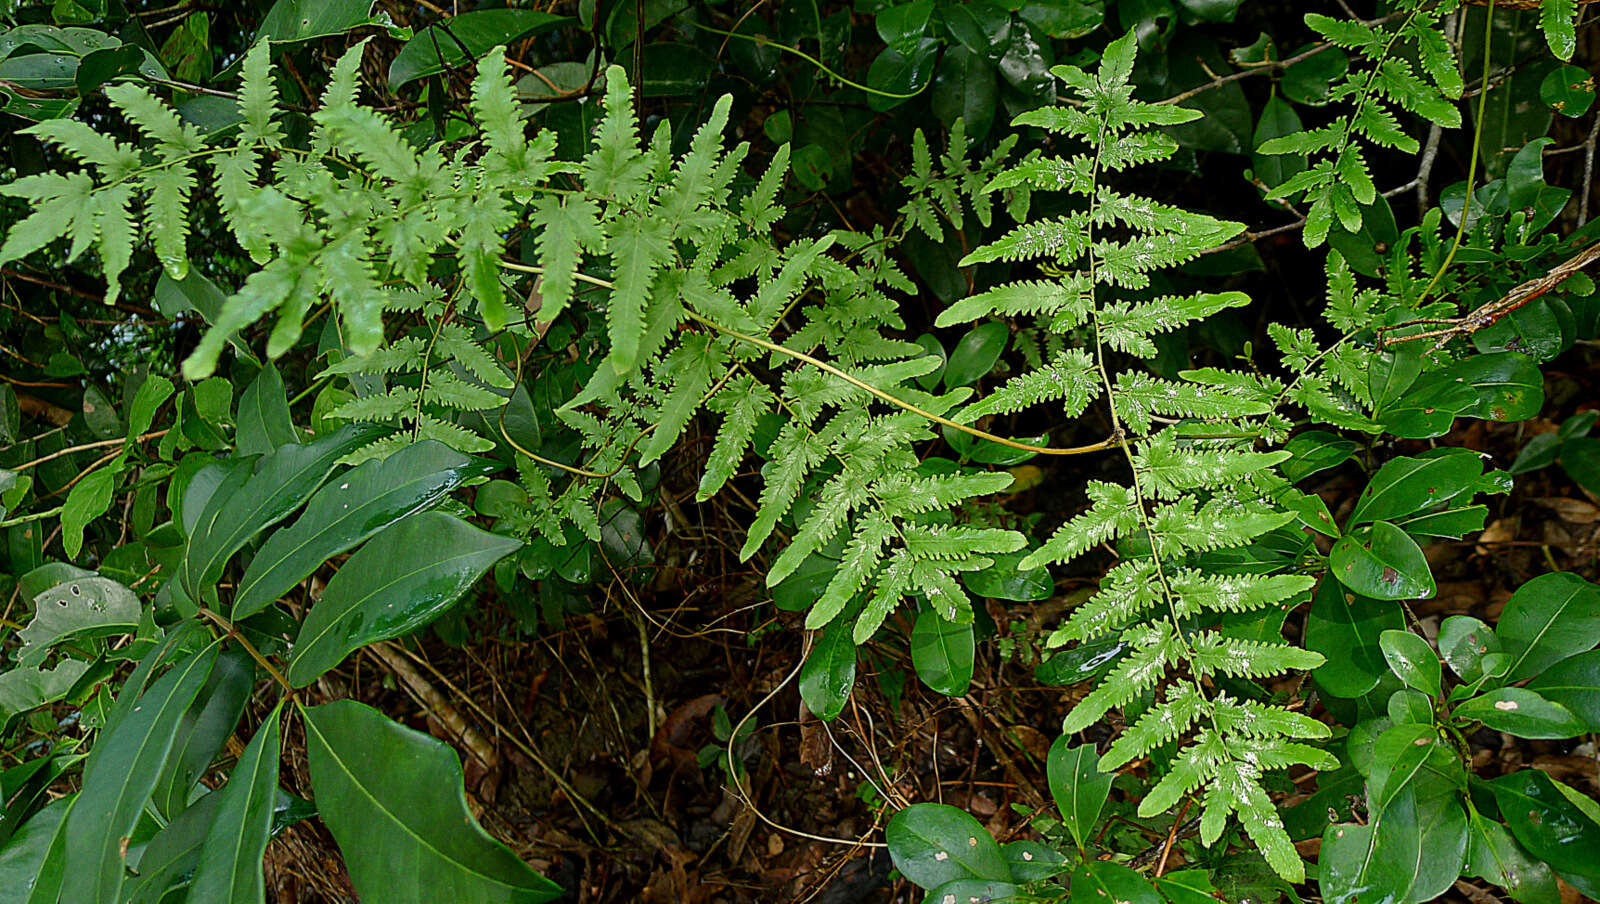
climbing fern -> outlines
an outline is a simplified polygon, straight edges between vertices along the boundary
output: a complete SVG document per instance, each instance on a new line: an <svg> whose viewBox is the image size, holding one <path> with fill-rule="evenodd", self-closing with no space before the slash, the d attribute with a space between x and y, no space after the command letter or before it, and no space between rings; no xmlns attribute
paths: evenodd
<svg viewBox="0 0 1600 904"><path fill-rule="evenodd" d="M1090 507L1061 526L1021 567L1068 562L1103 544L1117 543L1124 557L1050 639L1054 646L1118 636L1129 651L1065 719L1064 733L1080 732L1115 708L1127 708L1130 725L1100 763L1111 770L1179 741L1165 773L1139 807L1144 816L1165 812L1190 793L1201 796L1201 840L1215 843L1233 813L1280 874L1299 879L1304 870L1262 783L1265 772L1295 764L1329 766L1333 759L1303 740L1328 737L1327 727L1298 713L1217 690L1230 679L1260 679L1318 666L1321 655L1246 636L1232 616L1270 613L1306 596L1314 580L1298 573L1264 574L1226 567L1229 558L1215 553L1239 549L1288 526L1296 517L1273 499L1280 480L1272 471L1289 453L1258 450L1256 442L1277 432L1265 420L1283 387L1267 376L1212 368L1185 372L1175 381L1119 366L1125 355L1154 356L1152 337L1249 301L1242 293L1157 294L1150 291L1157 271L1177 266L1239 234L1242 226L1111 189L1103 176L1173 154L1177 144L1152 126L1175 125L1199 117L1198 111L1134 101L1128 80L1137 47L1131 35L1109 45L1096 73L1065 65L1054 70L1079 103L1025 113L1016 120L1086 144L1082 155L1065 158L1034 156L1000 174L989 186L1064 191L1078 202L1062 217L1028 223L969 255L966 262L1034 260L1055 279L1014 282L961 302L940 315L942 325L992 314L1036 318L1047 331L1080 342L955 416L964 420L1041 403L1060 405L1071 418L1103 399L1133 477L1131 483L1090 482Z"/></svg>

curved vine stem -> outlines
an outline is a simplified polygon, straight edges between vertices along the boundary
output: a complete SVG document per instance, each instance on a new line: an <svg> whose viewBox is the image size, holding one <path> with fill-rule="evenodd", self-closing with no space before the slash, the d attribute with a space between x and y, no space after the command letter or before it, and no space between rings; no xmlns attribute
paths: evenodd
<svg viewBox="0 0 1600 904"><path fill-rule="evenodd" d="M1123 432L1119 429L1106 439L1083 446L1069 447L1041 446L1017 441L962 424L925 410L872 385L827 362L766 339L734 330L685 308L684 313L687 318L724 335L811 365L860 389L889 404L968 435L1021 451L1045 455L1066 456L1092 453L1118 447L1123 443ZM544 268L503 261L502 267L517 272L544 275ZM575 277L580 281L608 289L614 289L614 283L576 272ZM572 470L569 466L555 465L566 470ZM585 473L585 476L610 476Z"/></svg>
<svg viewBox="0 0 1600 904"><path fill-rule="evenodd" d="M870 87L847 78L837 72L818 59L797 48L771 40L763 36L754 36L721 29L702 23L696 23L695 27L723 36L740 38L792 54L810 63L830 77L850 87L871 94L893 99L907 99L919 96L931 82L931 78L921 89L908 93L889 92Z"/></svg>
<svg viewBox="0 0 1600 904"><path fill-rule="evenodd" d="M1488 95L1491 66L1492 32L1492 18L1495 10L1496 0L1487 0L1484 24L1484 33L1482 89L1479 95L1479 101L1462 210L1455 237L1443 263L1424 289L1419 299L1419 304L1427 299L1450 266L1464 238L1473 197Z"/></svg>

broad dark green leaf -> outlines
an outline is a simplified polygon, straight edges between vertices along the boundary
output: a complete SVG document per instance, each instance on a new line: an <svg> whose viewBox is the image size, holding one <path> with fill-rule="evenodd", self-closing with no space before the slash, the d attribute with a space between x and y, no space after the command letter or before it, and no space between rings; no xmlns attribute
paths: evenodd
<svg viewBox="0 0 1600 904"><path fill-rule="evenodd" d="M35 667L42 663L52 645L70 636L127 632L137 627L142 611L137 596L118 582L99 576L89 576L61 583L40 592L34 599L34 616L16 636L25 644L16 659L21 667Z"/></svg>
<svg viewBox="0 0 1600 904"><path fill-rule="evenodd" d="M1441 370L1423 374L1403 396L1382 413L1381 423L1391 433L1402 438L1430 438L1448 432L1457 416L1472 409L1480 403L1477 391L1463 380L1445 376Z"/></svg>
<svg viewBox="0 0 1600 904"><path fill-rule="evenodd" d="M1403 687L1390 694L1386 708L1389 718L1396 724L1414 724L1431 725L1435 720L1433 698L1423 692L1407 687Z"/></svg>
<svg viewBox="0 0 1600 904"><path fill-rule="evenodd" d="M1303 131L1301 120L1292 105L1274 95L1263 106L1255 127L1252 146L1258 148L1266 141ZM1258 178L1269 188L1274 188L1305 169L1306 163L1304 154L1290 154L1268 155L1257 153L1252 156L1252 165Z"/></svg>
<svg viewBox="0 0 1600 904"><path fill-rule="evenodd" d="M144 693L125 718L99 737L85 767L82 790L65 827L66 859L61 897L66 901L118 901L126 866L126 843L163 769L172 746L175 727L207 679L219 649L214 644L199 653L179 661ZM130 687L123 690L126 695L138 689Z"/></svg>
<svg viewBox="0 0 1600 904"><path fill-rule="evenodd" d="M412 904L425 901L455 904L538 904L559 898L562 889L532 870L479 825L467 809L460 759L450 748L430 737L403 727L369 707L346 700L303 709L310 776L320 816L339 845L355 889L364 904Z"/></svg>
<svg viewBox="0 0 1600 904"><path fill-rule="evenodd" d="M992 556L993 565L980 571L963 572L960 576L963 585L976 595L1000 599L1027 602L1046 600L1054 593L1055 585L1047 567L1043 566L1022 571L1019 566L1026 553L1016 552Z"/></svg>
<svg viewBox="0 0 1600 904"><path fill-rule="evenodd" d="M1049 878L1065 870L1068 866L1067 858L1061 853L1048 845L1029 840L1018 840L1002 845L1002 852L1012 872L1014 879L1020 882L1037 881Z"/></svg>
<svg viewBox="0 0 1600 904"><path fill-rule="evenodd" d="M1050 789L1064 823L1072 835L1080 850L1085 850L1097 824L1115 778L1115 773L1102 773L1099 768L1100 759L1092 745L1070 746L1070 736L1062 735L1053 742L1048 754L1047 775Z"/></svg>
<svg viewBox="0 0 1600 904"><path fill-rule="evenodd" d="M962 47L988 63L991 68L1004 54L1009 43L1011 18L1007 9L988 0L969 0L958 5L945 6L940 11L945 27Z"/></svg>
<svg viewBox="0 0 1600 904"><path fill-rule="evenodd" d="M363 25L378 24L382 21L371 16L374 3L369 0L277 0L267 13L256 33L256 39L266 38L276 43L293 43L340 34Z"/></svg>
<svg viewBox="0 0 1600 904"><path fill-rule="evenodd" d="M1564 442L1560 448L1559 461L1566 472L1581 488L1600 496L1600 439L1584 436L1576 436Z"/></svg>
<svg viewBox="0 0 1600 904"><path fill-rule="evenodd" d="M1369 784L1372 810L1381 812L1424 773L1431 760L1448 757L1451 752L1441 739L1437 728L1431 724L1398 724L1380 734L1373 746L1372 771Z"/></svg>
<svg viewBox="0 0 1600 904"><path fill-rule="evenodd" d="M240 757L225 786L214 794L219 798L216 815L206 840L190 892L190 900L223 904L265 904L262 858L269 838L276 798L281 739L280 704L268 716Z"/></svg>
<svg viewBox="0 0 1600 904"><path fill-rule="evenodd" d="M1561 898L1554 874L1548 865L1530 856L1515 840L1505 826L1474 812L1469 815L1469 840L1467 860L1463 874L1481 878L1503 888L1516 900L1525 904L1559 904Z"/></svg>
<svg viewBox="0 0 1600 904"><path fill-rule="evenodd" d="M1576 737L1589 731L1587 724L1564 706L1548 699L1534 691L1522 688L1508 687L1490 691L1466 701L1455 708L1455 716L1480 722L1492 729L1523 738L1538 739L1555 739Z"/></svg>
<svg viewBox="0 0 1600 904"><path fill-rule="evenodd" d="M1327 904L1366 904L1385 901L1400 902L1416 877L1416 867L1421 855L1421 828L1418 822L1414 792L1407 788L1377 818L1366 824L1338 824L1329 826L1323 836L1319 857L1320 891Z"/></svg>
<svg viewBox="0 0 1600 904"><path fill-rule="evenodd" d="M1286 477L1295 482L1320 471L1337 466L1354 457L1358 445L1354 441L1326 431L1311 430L1298 434L1286 443L1285 448L1292 456L1279 466Z"/></svg>
<svg viewBox="0 0 1600 904"><path fill-rule="evenodd" d="M1155 883L1163 898L1170 904L1210 904L1218 899L1217 892L1206 869L1188 869L1168 873L1155 879Z"/></svg>
<svg viewBox="0 0 1600 904"><path fill-rule="evenodd" d="M961 696L967 692L973 672L975 649L974 631L972 624L958 624L947 621L935 611L927 610L917 616L911 638L911 657L919 678L928 688L947 696Z"/></svg>
<svg viewBox="0 0 1600 904"><path fill-rule="evenodd" d="M1564 658L1594 648L1600 641L1600 587L1572 573L1558 572L1538 576L1524 584L1515 591L1503 610L1497 628L1503 647L1513 659L1506 681L1513 682L1540 674L1545 669Z"/></svg>
<svg viewBox="0 0 1600 904"><path fill-rule="evenodd" d="M1470 533L1483 530L1488 512L1487 506L1481 504L1448 509L1415 516L1396 519L1393 523L1414 537L1430 537L1459 539Z"/></svg>
<svg viewBox="0 0 1600 904"><path fill-rule="evenodd" d="M256 662L241 650L231 649L219 655L206 684L175 729L173 747L162 775L153 794L153 801L158 811L170 819L189 805L191 795L238 723L253 688L256 675Z"/></svg>
<svg viewBox="0 0 1600 904"><path fill-rule="evenodd" d="M410 633L442 614L496 562L518 549L522 541L485 532L451 515L440 512L418 512L389 527L351 556L329 582L321 599L312 607L298 634L287 674L294 687L305 687L360 646Z"/></svg>
<svg viewBox="0 0 1600 904"><path fill-rule="evenodd" d="M1334 544L1329 557L1330 569L1339 581L1356 593L1382 600L1399 600L1431 597L1436 591L1434 580L1422 551L1415 541L1399 528L1387 521L1376 521L1368 530L1346 535Z"/></svg>
<svg viewBox="0 0 1600 904"><path fill-rule="evenodd" d="M885 48L874 60L868 70L866 84L878 93L868 94L868 107L875 111L884 112L905 102L909 95L920 93L928 84L933 74L939 43L931 37L924 37L906 54L891 48Z"/></svg>
<svg viewBox="0 0 1600 904"><path fill-rule="evenodd" d="M183 566L184 586L193 600L215 599L216 585L229 559L255 535L290 514L318 488L342 457L373 439L380 429L371 424L350 424L333 433L304 444L284 445L260 460L255 471L236 493L212 495L191 532Z"/></svg>
<svg viewBox="0 0 1600 904"><path fill-rule="evenodd" d="M984 376L994 367L1010 338L1009 330L1004 323L990 322L976 326L963 336L951 353L944 372L943 382L947 389L970 385Z"/></svg>
<svg viewBox="0 0 1600 904"><path fill-rule="evenodd" d="M457 15L422 29L406 43L390 65L388 79L390 89L394 90L414 80L455 68L469 66L495 46L509 44L519 39L543 33L574 21L569 17L531 9L483 9Z"/></svg>
<svg viewBox="0 0 1600 904"><path fill-rule="evenodd" d="M998 95L996 70L993 65L978 54L963 46L950 48L939 62L933 82L931 101L936 116L948 127L952 127L957 119L963 120L968 134L974 141L980 141L989 134L993 124Z"/></svg>
<svg viewBox="0 0 1600 904"><path fill-rule="evenodd" d="M1534 359L1525 354L1507 351L1471 356L1431 375L1441 380L1457 380L1471 387L1477 395L1477 402L1459 413L1487 420L1502 421L1518 421L1536 416L1544 405L1543 378Z"/></svg>
<svg viewBox="0 0 1600 904"><path fill-rule="evenodd" d="M1126 866L1112 861L1090 860L1075 868L1069 876L1069 882L1075 899L1081 895L1085 901L1108 901L1120 904L1161 904L1161 899L1155 888L1142 875Z"/></svg>
<svg viewBox="0 0 1600 904"><path fill-rule="evenodd" d="M243 619L260 611L298 584L326 560L357 545L390 524L436 501L473 473L472 461L441 443L429 440L408 446L383 461L368 460L313 495L299 519L269 536L253 559L240 582L233 609L233 619Z"/></svg>
<svg viewBox="0 0 1600 904"><path fill-rule="evenodd" d="M1545 669L1530 681L1527 688L1545 698L1562 705L1585 722L1590 730L1600 732L1600 650L1581 653L1564 659Z"/></svg>
<svg viewBox="0 0 1600 904"><path fill-rule="evenodd" d="M0 730L4 729L11 717L62 698L84 674L89 668L89 663L74 659L63 659L50 669L16 666L0 673Z"/></svg>
<svg viewBox="0 0 1600 904"><path fill-rule="evenodd" d="M128 904L158 904L175 888L186 886L193 877L201 855L205 839L211 828L220 798L215 791L201 798L171 821L145 843L132 867L136 875L129 876L124 887L124 896Z"/></svg>
<svg viewBox="0 0 1600 904"><path fill-rule="evenodd" d="M1407 685L1435 697L1442 693L1442 670L1439 657L1424 638L1405 630L1385 630L1380 636L1380 648L1391 669Z"/></svg>
<svg viewBox="0 0 1600 904"><path fill-rule="evenodd" d="M906 878L924 888L932 889L960 879L982 879L1009 882L1014 880L1003 853L989 832L971 815L954 807L933 803L919 803L898 811L891 819L886 829L885 837L893 864Z"/></svg>
<svg viewBox="0 0 1600 904"><path fill-rule="evenodd" d="M1600 848L1600 826L1564 796L1547 774L1535 769L1523 769L1485 783L1492 793L1509 828L1516 839L1526 850L1558 871L1571 873L1588 878L1600 878L1600 859L1594 855Z"/></svg>
<svg viewBox="0 0 1600 904"><path fill-rule="evenodd" d="M851 636L851 626L843 619L835 619L820 635L802 667L799 678L800 695L810 710L824 721L831 721L839 715L848 699L856 679L856 649Z"/></svg>
<svg viewBox="0 0 1600 904"><path fill-rule="evenodd" d="M1451 454L1422 457L1399 457L1386 462L1372 478L1358 500L1347 521L1350 526L1372 521L1390 520L1415 514L1437 502L1452 498L1471 487L1483 471L1482 458L1469 450L1451 450Z"/></svg>
<svg viewBox="0 0 1600 904"><path fill-rule="evenodd" d="M1501 642L1490 626L1475 617L1457 615L1445 618L1440 626L1437 641L1440 652L1444 660L1463 681L1473 683L1483 676L1483 656L1501 651Z"/></svg>
<svg viewBox="0 0 1600 904"><path fill-rule="evenodd" d="M1021 18L1052 38L1069 39L1079 38L1092 32L1103 23L1105 16L1105 0L1038 0L1038 2L1025 3L1017 12ZM1014 30L1012 47L1016 46L1016 30Z"/></svg>
<svg viewBox="0 0 1600 904"><path fill-rule="evenodd" d="M284 384L275 366L269 361L245 388L239 400L235 442L239 453L245 455L264 455L283 445L297 442L300 438L293 425L287 404Z"/></svg>
<svg viewBox="0 0 1600 904"><path fill-rule="evenodd" d="M63 820L71 808L74 798L65 796L42 809L21 826L0 848L0 889L10 889L11 899L20 902L28 901L39 880L46 877L48 859L55 846L59 865L60 852L57 842ZM59 879L59 867L51 872L51 878Z"/></svg>
<svg viewBox="0 0 1600 904"><path fill-rule="evenodd" d="M880 37L890 49L902 54L909 54L915 51L926 30L934 9L933 0L913 0L907 3L888 7L878 12L874 19L875 27Z"/></svg>

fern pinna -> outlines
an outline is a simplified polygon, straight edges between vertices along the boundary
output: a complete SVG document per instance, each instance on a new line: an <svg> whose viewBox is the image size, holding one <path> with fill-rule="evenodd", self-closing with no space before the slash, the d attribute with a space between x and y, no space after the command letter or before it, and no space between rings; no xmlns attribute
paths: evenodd
<svg viewBox="0 0 1600 904"><path fill-rule="evenodd" d="M1062 730L1077 733L1120 706L1130 724L1100 763L1112 770L1177 742L1165 773L1139 807L1143 816L1166 812L1191 793L1200 795L1202 841L1215 843L1234 812L1275 870L1297 880L1304 870L1263 785L1264 773L1295 764L1331 766L1331 756L1302 740L1328 737L1327 726L1288 709L1218 689L1237 679L1262 679L1321 664L1322 656L1263 638L1254 621L1280 625L1287 606L1305 598L1314 580L1295 573L1259 573L1228 553L1288 527L1296 517L1275 499L1284 484L1272 468L1289 453L1258 451L1252 442L1282 428L1269 414L1283 386L1258 374L1212 368L1187 371L1176 381L1117 366L1127 356L1154 357L1153 336L1248 301L1242 293L1161 294L1152 290L1155 271L1184 263L1240 233L1242 226L1114 190L1103 183L1106 175L1170 156L1178 145L1156 127L1191 121L1198 111L1135 101L1128 81L1137 47L1131 34L1108 47L1095 74L1067 65L1053 70L1079 102L1025 113L1015 120L1087 145L1086 153L1064 158L1035 155L999 175L990 186L1066 191L1078 203L1064 216L1030 222L968 256L966 263L1033 260L1053 279L1012 282L960 302L939 317L941 326L994 314L1035 318L1047 332L1082 341L958 414L963 419L1050 402L1074 418L1102 397L1134 478L1129 484L1090 482L1088 510L1070 519L1020 566L1070 562L1100 544L1117 543L1123 558L1050 640L1055 646L1119 635L1129 650L1102 682L1070 711Z"/></svg>

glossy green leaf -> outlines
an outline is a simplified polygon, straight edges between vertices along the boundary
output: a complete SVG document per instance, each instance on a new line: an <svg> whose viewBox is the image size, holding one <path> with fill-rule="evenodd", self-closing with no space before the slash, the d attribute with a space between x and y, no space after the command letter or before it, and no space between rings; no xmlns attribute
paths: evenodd
<svg viewBox="0 0 1600 904"><path fill-rule="evenodd" d="M1330 569L1338 580L1356 593L1382 600L1399 600L1431 597L1436 591L1434 580L1422 551L1413 539L1390 522L1378 521L1365 531L1346 535L1334 544L1329 557Z"/></svg>
<svg viewBox="0 0 1600 904"><path fill-rule="evenodd" d="M1372 478L1358 500L1347 521L1350 526L1372 521L1388 520L1411 515L1437 502L1452 498L1467 490L1483 472L1482 458L1468 450L1452 450L1452 454L1424 457L1398 457L1385 463Z"/></svg>
<svg viewBox="0 0 1600 904"><path fill-rule="evenodd" d="M1403 724L1432 725L1435 719L1433 698L1423 692L1407 687L1403 687L1390 694L1386 707L1386 711L1391 721L1398 725Z"/></svg>
<svg viewBox="0 0 1600 904"><path fill-rule="evenodd" d="M866 84L876 92L868 95L868 107L874 111L883 112L900 105L926 88L933 74L939 43L931 37L924 37L908 52L902 52L890 47L883 50L874 60L868 70Z"/></svg>
<svg viewBox="0 0 1600 904"><path fill-rule="evenodd" d="M1509 829L1524 849L1556 870L1590 878L1600 878L1600 859L1594 856L1600 849L1600 825L1565 797L1547 774L1535 769L1523 769L1487 782Z"/></svg>
<svg viewBox="0 0 1600 904"><path fill-rule="evenodd" d="M1081 895L1085 901L1108 901L1120 904L1161 904L1161 899L1155 888L1143 876L1126 866L1109 860L1090 860L1076 867L1069 876L1069 883L1075 900Z"/></svg>
<svg viewBox="0 0 1600 904"><path fill-rule="evenodd" d="M1591 493L1600 495L1600 439L1579 435L1568 440L1562 444L1559 455L1559 460L1562 467L1575 483Z"/></svg>
<svg viewBox="0 0 1600 904"><path fill-rule="evenodd" d="M1050 846L1032 840L1018 840L1002 845L1002 852L1016 881L1025 882L1047 879L1066 870L1068 866L1067 858Z"/></svg>
<svg viewBox="0 0 1600 904"><path fill-rule="evenodd" d="M237 492L211 496L191 531L182 571L184 585L192 600L215 598L215 587L229 559L259 532L276 523L297 508L319 487L342 457L373 439L379 429L367 424L353 424L304 444L285 445L259 460L256 469Z"/></svg>
<svg viewBox="0 0 1600 904"><path fill-rule="evenodd" d="M1545 669L1530 681L1527 688L1545 698L1566 707L1571 713L1584 721L1590 730L1600 732L1600 650L1593 650L1566 658Z"/></svg>
<svg viewBox="0 0 1600 904"><path fill-rule="evenodd" d="M385 529L349 558L329 582L321 598L310 610L295 641L287 675L292 685L302 688L339 663L352 651L367 644L404 635L425 625L447 610L496 562L520 548L521 540L487 533L451 515L440 512L420 512Z"/></svg>
<svg viewBox="0 0 1600 904"><path fill-rule="evenodd" d="M1387 630L1404 628L1404 613L1390 602L1377 600L1350 592L1337 581L1323 578L1314 594L1307 618L1303 643L1306 648L1324 655L1326 662L1312 673L1318 685L1331 695L1346 698L1360 697L1373 689L1389 668L1379 645L1379 637Z"/></svg>
<svg viewBox="0 0 1600 904"><path fill-rule="evenodd" d="M1503 610L1497 628L1504 650L1513 657L1506 681L1513 682L1537 675L1553 664L1571 655L1589 650L1600 644L1600 587L1572 573L1556 572L1538 576L1517 588Z"/></svg>
<svg viewBox="0 0 1600 904"><path fill-rule="evenodd" d="M498 45L506 45L523 38L540 34L573 22L572 18L532 9L481 9L456 15L443 22L421 29L406 43L390 65L388 76L389 89L394 90L417 79L471 64Z"/></svg>
<svg viewBox="0 0 1600 904"><path fill-rule="evenodd" d="M239 758L225 786L215 793L219 798L215 819L208 834L190 892L190 899L225 904L265 904L262 858L269 838L276 798L281 740L280 704L267 717Z"/></svg>
<svg viewBox="0 0 1600 904"><path fill-rule="evenodd" d="M1092 745L1070 746L1070 737L1062 734L1053 742L1048 754L1047 773L1050 789L1064 823L1072 835L1080 850L1085 850L1095 830L1115 777L1115 773L1102 773L1099 768L1100 758Z"/></svg>
<svg viewBox="0 0 1600 904"><path fill-rule="evenodd" d="M932 889L960 879L982 879L1009 882L1013 877L1001 849L983 825L966 812L951 806L933 803L919 803L896 812L886 828L885 837L894 866L909 880L924 888Z"/></svg>
<svg viewBox="0 0 1600 904"><path fill-rule="evenodd" d="M1523 738L1540 739L1554 739L1576 737L1589 731L1587 724L1564 706L1548 699L1534 691L1522 688L1508 687L1492 690L1464 702L1454 709L1457 717L1481 722L1489 728Z"/></svg>
<svg viewBox="0 0 1600 904"><path fill-rule="evenodd" d="M273 363L268 362L245 388L239 399L236 439L237 450L243 455L264 455L283 445L297 442L300 438L291 420L282 379Z"/></svg>
<svg viewBox="0 0 1600 904"><path fill-rule="evenodd" d="M926 30L934 9L933 0L912 0L912 2L887 7L879 11L875 17L874 22L878 35L890 49L902 54L909 54L915 51Z"/></svg>
<svg viewBox="0 0 1600 904"><path fill-rule="evenodd" d="M937 65L931 92L931 102L935 114L947 127L952 127L957 119L963 120L970 139L980 141L989 134L992 127L998 98L997 78L994 66L980 55L963 46L950 48Z"/></svg>
<svg viewBox="0 0 1600 904"><path fill-rule="evenodd" d="M977 326L964 335L951 353L944 372L944 384L947 389L972 384L988 373L998 360L1010 337L1009 330L1003 322L989 322Z"/></svg>
<svg viewBox="0 0 1600 904"><path fill-rule="evenodd" d="M292 589L325 561L355 546L390 524L437 501L474 473L472 461L441 443L429 440L407 446L383 461L369 460L318 490L296 522L270 535L252 560L240 582L232 611L236 620L255 614Z"/></svg>
<svg viewBox="0 0 1600 904"><path fill-rule="evenodd" d="M89 523L105 514L109 509L122 472L124 457L119 455L109 463L91 471L69 490L61 511L62 544L69 558L76 559L82 550L85 529Z"/></svg>
<svg viewBox="0 0 1600 904"><path fill-rule="evenodd" d="M175 391L174 383L160 374L151 374L140 383L129 406L129 419L128 434L129 438L141 436L150 429L158 409Z"/></svg>
<svg viewBox="0 0 1600 904"><path fill-rule="evenodd" d="M1439 657L1424 638L1405 630L1385 630L1380 636L1380 647L1389 666L1404 683L1431 696L1439 696L1442 692L1442 670Z"/></svg>
<svg viewBox="0 0 1600 904"><path fill-rule="evenodd" d="M1443 659L1462 680L1468 683L1474 682L1483 676L1483 659L1486 655L1501 651L1501 643L1493 629L1481 620L1468 616L1456 616L1446 617L1441 623L1437 639L1438 646Z"/></svg>
<svg viewBox="0 0 1600 904"><path fill-rule="evenodd" d="M1380 813L1424 774L1424 769L1434 757L1447 757L1451 753L1441 740L1438 729L1431 724L1413 724L1397 724L1381 733L1374 743L1372 753L1373 766L1369 783L1372 809Z"/></svg>
<svg viewBox="0 0 1600 904"><path fill-rule="evenodd" d="M310 776L320 816L338 843L356 892L364 904L407 904L429 900L459 904L539 904L561 896L561 888L533 871L475 821L467 809L460 760L450 748L428 736L399 725L368 706L345 700L303 709Z"/></svg>
<svg viewBox="0 0 1600 904"><path fill-rule="evenodd" d="M992 556L993 564L988 568L979 571L963 572L960 577L964 586L976 595L1000 599L1028 602L1048 599L1055 592L1055 584L1047 567L1043 566L1032 569L1019 569L1020 563L1026 556L1025 551Z"/></svg>
<svg viewBox="0 0 1600 904"><path fill-rule="evenodd" d="M1206 869L1187 869L1170 872L1155 879L1155 884L1162 897L1170 904L1206 904L1218 900L1217 892Z"/></svg>
<svg viewBox="0 0 1600 904"><path fill-rule="evenodd" d="M66 857L62 895L64 901L117 901L126 869L126 843L163 769L173 743L175 727L203 685L218 654L214 645L179 661L144 693L125 718L101 735L86 763L82 789L65 828ZM131 685L123 690L125 696L139 690Z"/></svg>
<svg viewBox="0 0 1600 904"><path fill-rule="evenodd" d="M992 65L1001 59L1010 40L1011 17L1006 7L984 0L968 0L968 2L943 7L940 12L945 28L965 49Z"/></svg>
<svg viewBox="0 0 1600 904"><path fill-rule="evenodd" d="M10 889L14 900L20 902L29 901L36 884L46 874L48 858L55 846L58 865L61 852L57 843L63 820L71 808L74 798L66 797L54 801L27 820L4 844L0 844L0 888ZM52 873L59 880L59 865Z"/></svg>
<svg viewBox="0 0 1600 904"><path fill-rule="evenodd" d="M1262 108L1256 123L1253 139L1253 147L1259 148L1266 141L1303 131L1303 125L1293 106L1278 96L1272 96ZM1252 165L1258 178L1269 188L1274 188L1306 168L1306 160L1304 154L1289 154L1267 155L1256 152L1252 158Z"/></svg>
<svg viewBox="0 0 1600 904"><path fill-rule="evenodd" d="M1506 890L1512 898L1524 904L1559 904L1561 898L1554 874L1548 865L1532 857L1515 840L1505 826L1475 813L1469 814L1469 843L1466 865L1463 874L1481 878Z"/></svg>
<svg viewBox="0 0 1600 904"><path fill-rule="evenodd" d="M223 746L232 735L253 690L256 676L256 663L240 649L229 649L218 656L205 685L175 728L173 745L167 764L152 796L156 810L171 819L189 805L191 796Z"/></svg>
<svg viewBox="0 0 1600 904"><path fill-rule="evenodd" d="M1545 104L1566 117L1577 118L1588 112L1595 99L1595 82L1589 72L1577 66L1564 65L1550 71L1540 83L1540 95Z"/></svg>
<svg viewBox="0 0 1600 904"><path fill-rule="evenodd" d="M142 611L137 596L129 589L109 578L90 576L67 581L40 592L34 599L34 617L16 636L25 644L17 658L19 665L32 668L42 663L53 645L70 636L128 632L138 626Z"/></svg>
<svg viewBox="0 0 1600 904"><path fill-rule="evenodd" d="M1435 373L1440 380L1454 380L1471 387L1478 397L1475 403L1461 410L1462 414L1482 419L1507 422L1523 420L1536 416L1544 405L1543 377L1535 360L1525 353L1505 351L1471 356Z"/></svg>
<svg viewBox="0 0 1600 904"><path fill-rule="evenodd" d="M137 861L131 865L135 875L130 875L124 886L124 896L128 904L160 904L172 890L187 885L192 878L199 863L205 841L216 815L220 798L215 791L199 799L172 820L145 843Z"/></svg>
<svg viewBox="0 0 1600 904"><path fill-rule="evenodd" d="M89 663L73 659L63 659L50 669L15 666L0 673L0 729L4 728L11 717L62 698L89 668Z"/></svg>
<svg viewBox="0 0 1600 904"><path fill-rule="evenodd" d="M1421 857L1421 830L1417 818L1415 794L1407 788L1374 820L1365 824L1337 824L1329 826L1323 836L1319 856L1319 889L1324 901L1330 904L1367 904L1384 901L1401 902L1415 878L1417 865Z"/></svg>
<svg viewBox="0 0 1600 904"><path fill-rule="evenodd" d="M971 624L957 624L946 620L931 608L918 614L911 637L911 657L919 679L932 690L947 696L962 696L968 691L973 673L975 651L974 631Z"/></svg>
<svg viewBox="0 0 1600 904"><path fill-rule="evenodd" d="M822 631L802 667L799 678L799 691L808 708L824 721L831 721L839 715L848 699L856 679L856 649L851 636L850 625L843 619L837 619Z"/></svg>
<svg viewBox="0 0 1600 904"><path fill-rule="evenodd" d="M256 34L257 39L266 38L276 43L294 43L340 34L360 26L380 23L371 15L374 4L368 0L277 0L262 20Z"/></svg>
<svg viewBox="0 0 1600 904"><path fill-rule="evenodd" d="M1397 518L1393 523L1412 536L1456 539L1483 530L1489 509L1484 505L1472 505L1408 517Z"/></svg>

